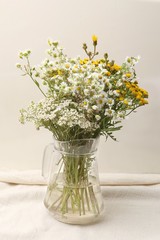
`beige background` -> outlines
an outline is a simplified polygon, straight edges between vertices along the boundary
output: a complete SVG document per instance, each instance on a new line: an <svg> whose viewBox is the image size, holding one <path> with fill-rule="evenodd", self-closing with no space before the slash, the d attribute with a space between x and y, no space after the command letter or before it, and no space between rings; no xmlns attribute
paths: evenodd
<svg viewBox="0 0 160 240"><path fill-rule="evenodd" d="M89 45L92 34L98 35L99 39L99 50L101 56L104 51L108 51L110 58L116 59L119 64L123 61L126 56L134 56L141 55L141 60L137 68L140 85L148 90L150 95L149 100L150 104L138 110L136 114L132 114L123 124L123 128L121 132L117 132L116 136L119 142L114 142L109 139L106 144L104 139L101 140L99 158L99 168L101 172L143 172L160 173L160 145L159 141L160 129L160 60L160 1L106 0L83 0L79 1L71 0L0 0L0 85L0 168L29 169L41 168L41 164L44 146L52 141L52 135L46 130L36 131L34 127L30 124L23 126L18 123L19 109L27 106L31 100L39 100L41 95L33 84L30 79L21 77L21 73L15 68L15 64L19 62L18 55L19 50L32 49L32 64L40 63L44 59L47 46L47 40L49 37L55 40L59 40L68 55L73 56L84 55L81 47L83 42L87 42Z"/></svg>

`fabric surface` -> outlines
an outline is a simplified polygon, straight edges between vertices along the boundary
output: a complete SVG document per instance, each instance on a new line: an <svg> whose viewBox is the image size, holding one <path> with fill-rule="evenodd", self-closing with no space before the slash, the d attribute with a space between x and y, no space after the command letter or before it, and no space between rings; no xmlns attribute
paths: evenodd
<svg viewBox="0 0 160 240"><path fill-rule="evenodd" d="M113 173L115 174L109 173L100 173L100 182L101 186L116 185L122 185L126 186L131 185L145 185L160 184L160 174L133 174ZM21 184L42 185L46 185L46 181L45 180L41 175L41 170L20 171L16 170L0 169L0 182L14 183Z"/></svg>
<svg viewBox="0 0 160 240"><path fill-rule="evenodd" d="M40 175L40 171L16 172L0 171L0 240L82 240L95 240L99 239L118 240L160 240L160 187L159 180L160 176L156 174L153 176L149 174L143 175L131 174L107 174L101 175L102 192L105 205L105 217L101 222L84 226L70 225L59 222L52 217L43 205L43 201L46 190L45 182ZM106 180L108 180L109 185L107 185ZM148 184L150 180L151 185Z"/></svg>

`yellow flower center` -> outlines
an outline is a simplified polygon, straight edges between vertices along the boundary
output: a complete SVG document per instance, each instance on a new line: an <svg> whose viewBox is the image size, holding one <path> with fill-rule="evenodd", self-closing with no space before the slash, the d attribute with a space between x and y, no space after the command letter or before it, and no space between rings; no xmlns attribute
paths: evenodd
<svg viewBox="0 0 160 240"><path fill-rule="evenodd" d="M131 77L131 73L126 73L126 77L130 78Z"/></svg>
<svg viewBox="0 0 160 240"><path fill-rule="evenodd" d="M70 68L70 64L68 63L66 63L65 66L67 69Z"/></svg>

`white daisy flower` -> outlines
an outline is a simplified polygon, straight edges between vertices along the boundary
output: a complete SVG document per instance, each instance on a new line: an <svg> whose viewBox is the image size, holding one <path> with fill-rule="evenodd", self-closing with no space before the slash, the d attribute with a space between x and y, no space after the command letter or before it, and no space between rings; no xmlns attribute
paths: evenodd
<svg viewBox="0 0 160 240"><path fill-rule="evenodd" d="M95 115L96 120L98 121L102 118L101 117L100 115Z"/></svg>
<svg viewBox="0 0 160 240"><path fill-rule="evenodd" d="M87 95L85 96L89 95L89 89L84 89L84 95Z"/></svg>
<svg viewBox="0 0 160 240"><path fill-rule="evenodd" d="M112 106L114 104L114 100L112 98L108 98L106 102L109 106Z"/></svg>
<svg viewBox="0 0 160 240"><path fill-rule="evenodd" d="M101 109L104 105L106 102L107 101L103 98L98 98L100 99L97 99L96 103L97 101L97 105L98 109Z"/></svg>
<svg viewBox="0 0 160 240"><path fill-rule="evenodd" d="M83 105L82 105L86 110L88 108L89 102L86 98L83 102Z"/></svg>
<svg viewBox="0 0 160 240"><path fill-rule="evenodd" d="M108 95L105 91L102 91L100 95L101 98L106 99Z"/></svg>
<svg viewBox="0 0 160 240"><path fill-rule="evenodd" d="M99 108L95 105L93 105L92 108L93 110L97 110Z"/></svg>
<svg viewBox="0 0 160 240"><path fill-rule="evenodd" d="M113 93L115 96L120 96L119 92L116 90L114 90Z"/></svg>
<svg viewBox="0 0 160 240"><path fill-rule="evenodd" d="M112 117L114 114L114 110L108 109L106 109L104 115L107 116Z"/></svg>

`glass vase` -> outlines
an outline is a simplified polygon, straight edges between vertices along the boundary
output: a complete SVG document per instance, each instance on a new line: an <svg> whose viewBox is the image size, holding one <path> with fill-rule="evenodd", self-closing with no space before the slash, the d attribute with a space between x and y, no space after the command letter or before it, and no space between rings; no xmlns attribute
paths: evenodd
<svg viewBox="0 0 160 240"><path fill-rule="evenodd" d="M95 139L81 139L69 141L60 141L54 140L54 143L47 146L44 152L43 165L42 173L44 177L47 177L48 181L47 191L45 196L44 203L49 212L53 214L56 219L62 222L72 224L88 224L96 221L102 218L104 209L99 180L98 174L97 159L96 157L99 138Z"/></svg>

